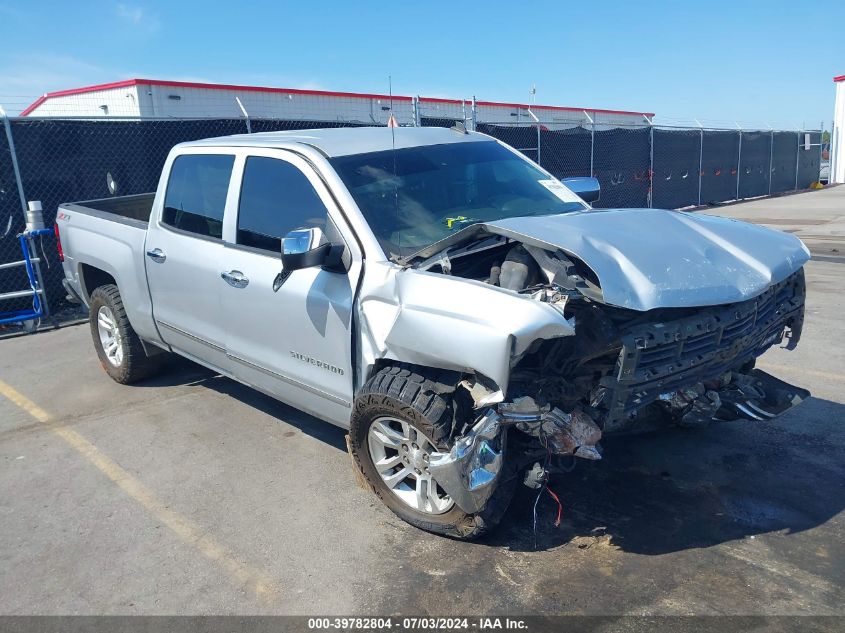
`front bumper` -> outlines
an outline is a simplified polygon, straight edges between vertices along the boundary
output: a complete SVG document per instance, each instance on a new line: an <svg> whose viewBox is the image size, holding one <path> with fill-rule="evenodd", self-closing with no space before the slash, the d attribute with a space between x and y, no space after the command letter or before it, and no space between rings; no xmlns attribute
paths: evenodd
<svg viewBox="0 0 845 633"><path fill-rule="evenodd" d="M665 394L697 384L718 380L727 373L748 365L772 346L781 342L789 330L789 348L794 347L800 337L804 314L805 285L803 269L751 300L726 306L701 310L692 316L669 321L652 322L629 328L622 337L623 344L613 375L605 376L591 395L591 404L603 413L603 431L608 432L622 429L636 417L639 411Z"/></svg>

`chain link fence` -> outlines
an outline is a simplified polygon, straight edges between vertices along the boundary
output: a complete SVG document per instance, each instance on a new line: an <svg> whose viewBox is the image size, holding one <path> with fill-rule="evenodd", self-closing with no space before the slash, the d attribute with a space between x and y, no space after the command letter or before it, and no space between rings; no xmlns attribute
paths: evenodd
<svg viewBox="0 0 845 633"><path fill-rule="evenodd" d="M24 228L24 217L12 159L13 155L4 130L0 129L0 207L1 211L0 216L0 294L28 288L29 284L25 269L11 264L22 259L17 236ZM0 306L0 310L5 311L20 310L25 308L29 302L19 299L5 299Z"/></svg>
<svg viewBox="0 0 845 633"><path fill-rule="evenodd" d="M478 124L473 111L464 108L460 117L425 116L425 111L414 113L414 121L423 126L451 126L460 123L508 143L558 177L595 176L603 188L597 207L653 207L678 209L768 195L806 188L819 177L821 132L726 130L663 127L648 124L611 126L577 120L485 122ZM28 287L24 268L2 265L22 259L16 236L25 228L21 199L42 201L46 225L53 224L60 203L155 191L167 153L177 143L204 138L251 132L372 125L371 121L328 121L261 119L69 119L28 117L8 119L8 134L0 130L0 294ZM63 275L52 240L45 239L41 246L42 268L49 304L54 312L67 306L61 280ZM0 310L23 309L21 302L3 301ZM19 166L20 182L16 178L13 158ZM16 151L10 150L10 135Z"/></svg>
<svg viewBox="0 0 845 633"><path fill-rule="evenodd" d="M477 129L515 147L559 178L575 176L595 176L601 183L601 198L594 206L600 208L623 207L646 207L681 209L777 194L806 188L818 179L821 160L821 131L724 130L697 128L680 128L651 125L584 126L577 122L545 124L541 121L529 124L515 124L510 122L477 124Z"/></svg>

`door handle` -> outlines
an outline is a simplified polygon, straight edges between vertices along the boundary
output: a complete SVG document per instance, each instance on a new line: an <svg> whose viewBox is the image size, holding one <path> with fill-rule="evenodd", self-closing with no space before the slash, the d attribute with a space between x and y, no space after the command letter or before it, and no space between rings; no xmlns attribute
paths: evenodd
<svg viewBox="0 0 845 633"><path fill-rule="evenodd" d="M228 272L221 272L221 278L234 288L244 288L249 284L249 279L243 275L244 274L237 270L233 270Z"/></svg>
<svg viewBox="0 0 845 633"><path fill-rule="evenodd" d="M154 261L158 263L163 263L166 259L166 255L159 247L154 249L146 251L146 255Z"/></svg>

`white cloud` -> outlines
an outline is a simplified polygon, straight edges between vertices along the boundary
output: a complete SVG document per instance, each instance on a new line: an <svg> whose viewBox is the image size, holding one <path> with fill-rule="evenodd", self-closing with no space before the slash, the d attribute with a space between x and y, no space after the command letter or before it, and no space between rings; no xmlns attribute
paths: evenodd
<svg viewBox="0 0 845 633"><path fill-rule="evenodd" d="M116 7L116 13L119 17L127 20L135 24L139 24L142 22L144 15L143 9L139 7L125 5L119 3Z"/></svg>
<svg viewBox="0 0 845 633"><path fill-rule="evenodd" d="M220 83L320 90L336 89L336 86L328 86L313 78L254 73L239 73L206 75L175 71L164 73L132 68L108 66L90 62L67 55L47 52L33 52L25 55L19 54L10 56L0 61L0 103L10 115L16 115L44 93L140 77L145 78L204 83Z"/></svg>
<svg viewBox="0 0 845 633"><path fill-rule="evenodd" d="M0 75L3 79L0 85L0 104L12 115L17 114L41 95L47 92L127 79L136 76L123 70L93 64L67 55L37 52L33 52L25 55L13 55L0 62Z"/></svg>
<svg viewBox="0 0 845 633"><path fill-rule="evenodd" d="M156 33L160 28L161 24L158 16L149 12L141 6L118 3L115 7L115 15L121 20L136 28L140 29L148 33Z"/></svg>

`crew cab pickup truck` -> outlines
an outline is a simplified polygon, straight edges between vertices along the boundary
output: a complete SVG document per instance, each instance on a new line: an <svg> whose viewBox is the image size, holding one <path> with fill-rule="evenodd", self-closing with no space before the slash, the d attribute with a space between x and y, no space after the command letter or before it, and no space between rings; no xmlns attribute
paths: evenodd
<svg viewBox="0 0 845 633"><path fill-rule="evenodd" d="M233 136L180 144L171 150L155 193L60 205L57 224L63 248L67 290L89 306L91 334L103 369L118 383L132 383L152 374L169 352L182 355L344 429L357 476L399 517L423 529L462 538L474 538L497 523L520 482L541 491L549 475L577 459L600 460L602 435L672 424L693 427L731 419L769 420L810 394L754 368L755 359L775 344L797 345L803 324L807 248L794 236L729 219L658 209L591 209L599 184L590 178L563 183L512 148L483 134L439 128L348 128Z"/></svg>

